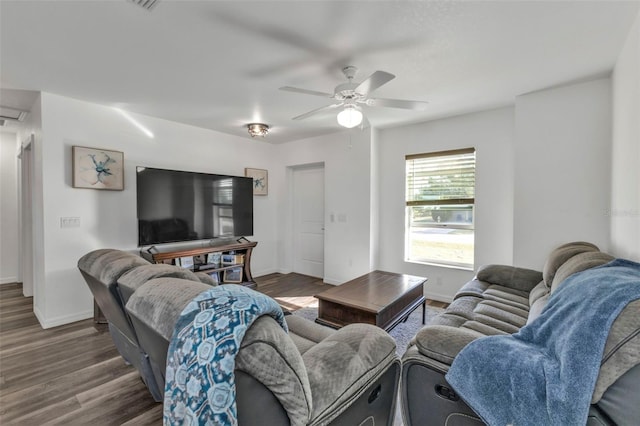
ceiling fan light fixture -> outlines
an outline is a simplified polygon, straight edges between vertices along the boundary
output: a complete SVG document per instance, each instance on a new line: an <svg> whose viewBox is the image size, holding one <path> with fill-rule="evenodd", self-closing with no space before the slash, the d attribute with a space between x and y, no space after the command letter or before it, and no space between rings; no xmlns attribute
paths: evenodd
<svg viewBox="0 0 640 426"><path fill-rule="evenodd" d="M259 123L251 123L247 125L248 132L251 136L252 137L259 137L257 136L263 137L267 135L269 130L269 126L267 124Z"/></svg>
<svg viewBox="0 0 640 426"><path fill-rule="evenodd" d="M354 106L348 106L337 114L337 120L340 125L346 128L352 128L357 126L362 123L363 116L362 112Z"/></svg>

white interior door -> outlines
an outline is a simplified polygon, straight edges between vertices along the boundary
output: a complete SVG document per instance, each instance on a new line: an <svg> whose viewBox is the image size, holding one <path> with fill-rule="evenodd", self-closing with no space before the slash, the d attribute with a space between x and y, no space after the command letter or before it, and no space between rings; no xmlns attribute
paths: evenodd
<svg viewBox="0 0 640 426"><path fill-rule="evenodd" d="M293 268L294 272L315 277L323 278L324 272L324 165L310 167L298 168L294 169L292 174L293 210L293 245L294 251Z"/></svg>

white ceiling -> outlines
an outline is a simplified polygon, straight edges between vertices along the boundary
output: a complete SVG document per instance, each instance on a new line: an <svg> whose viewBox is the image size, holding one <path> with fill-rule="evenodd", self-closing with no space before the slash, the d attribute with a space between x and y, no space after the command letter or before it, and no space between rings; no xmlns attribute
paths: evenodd
<svg viewBox="0 0 640 426"><path fill-rule="evenodd" d="M375 92L376 97L430 101L426 110L420 112L388 108L366 108L365 115L375 127L387 127L510 104L515 96L551 86L610 73L632 23L638 13L639 1L298 1L194 1L160 0L150 12L126 0L92 1L0 1L0 106L16 94L5 89L49 92L245 137L247 123L257 121L273 126L265 142L285 142L341 130L335 120L335 111L294 122L290 118L330 103L329 99L279 91L280 86L292 86L327 92L345 80L339 69L350 64L359 68L358 82L378 69L395 74L396 78Z"/></svg>

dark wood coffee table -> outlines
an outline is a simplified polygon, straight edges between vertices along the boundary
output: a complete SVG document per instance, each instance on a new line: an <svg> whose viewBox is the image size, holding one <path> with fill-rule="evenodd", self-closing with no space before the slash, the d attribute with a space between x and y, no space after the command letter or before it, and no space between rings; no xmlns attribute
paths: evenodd
<svg viewBox="0 0 640 426"><path fill-rule="evenodd" d="M425 323L425 298L423 294L423 286L427 279L422 277L379 271L374 271L314 296L319 300L317 323L335 328L339 328L348 324L357 323L366 323L375 325L388 331L404 320L419 306L423 307L422 323Z"/></svg>

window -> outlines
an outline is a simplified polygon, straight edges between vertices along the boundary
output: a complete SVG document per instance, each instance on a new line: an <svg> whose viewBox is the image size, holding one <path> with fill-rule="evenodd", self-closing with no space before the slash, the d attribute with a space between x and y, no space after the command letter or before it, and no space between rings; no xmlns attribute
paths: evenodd
<svg viewBox="0 0 640 426"><path fill-rule="evenodd" d="M406 156L406 196L405 261L473 268L474 263L474 212L475 190L475 148L464 149Z"/></svg>

